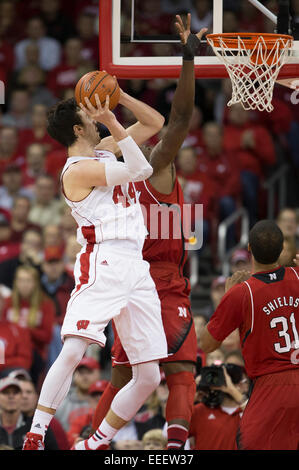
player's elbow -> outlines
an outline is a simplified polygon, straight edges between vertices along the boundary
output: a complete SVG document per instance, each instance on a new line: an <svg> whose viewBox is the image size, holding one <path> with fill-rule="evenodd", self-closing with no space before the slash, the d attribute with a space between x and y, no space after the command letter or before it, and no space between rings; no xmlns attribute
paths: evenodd
<svg viewBox="0 0 299 470"><path fill-rule="evenodd" d="M212 352L217 349L221 344L221 342L220 342L213 338L213 337L209 332L206 326L200 335L199 340L199 346L202 351L206 353L208 353Z"/></svg>
<svg viewBox="0 0 299 470"><path fill-rule="evenodd" d="M148 166L137 172L134 178L134 181L143 181L149 178L153 173L153 169L151 165L146 165Z"/></svg>

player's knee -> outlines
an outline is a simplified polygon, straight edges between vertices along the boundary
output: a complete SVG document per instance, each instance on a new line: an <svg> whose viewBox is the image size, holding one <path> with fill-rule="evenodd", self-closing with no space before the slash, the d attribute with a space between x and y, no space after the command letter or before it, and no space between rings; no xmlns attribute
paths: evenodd
<svg viewBox="0 0 299 470"><path fill-rule="evenodd" d="M159 366L157 362L149 362L151 363L147 363L138 365L138 379L137 377L138 382L142 383L142 386L148 390L153 391L157 388L160 383L161 379L160 371Z"/></svg>
<svg viewBox="0 0 299 470"><path fill-rule="evenodd" d="M65 364L77 366L81 360L85 352L87 347L87 343L83 340L74 340L74 338L66 338L62 349L60 354L60 358Z"/></svg>

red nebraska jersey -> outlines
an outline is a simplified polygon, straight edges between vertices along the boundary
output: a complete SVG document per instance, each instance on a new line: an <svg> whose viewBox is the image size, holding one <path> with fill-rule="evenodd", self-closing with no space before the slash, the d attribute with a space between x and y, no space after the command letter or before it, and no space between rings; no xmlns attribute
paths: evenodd
<svg viewBox="0 0 299 470"><path fill-rule="evenodd" d="M140 192L140 196L139 201L142 207L148 234L143 247L143 258L150 263L158 261L165 261L173 263L177 265L181 275L182 270L187 258L187 253L185 247L187 240L184 235L183 216L186 222L185 226L187 227L187 220L189 213L187 209L184 210L184 199L183 192L177 178L176 178L173 190L170 194L163 194L159 192L152 186L148 180L135 183L136 192Z"/></svg>
<svg viewBox="0 0 299 470"><path fill-rule="evenodd" d="M234 329L239 328L243 355L248 376L253 378L299 367L299 268L288 268L280 267L270 272L259 272L251 276L249 280L236 285L225 294L213 315L208 325L208 331L218 341L223 341Z"/></svg>

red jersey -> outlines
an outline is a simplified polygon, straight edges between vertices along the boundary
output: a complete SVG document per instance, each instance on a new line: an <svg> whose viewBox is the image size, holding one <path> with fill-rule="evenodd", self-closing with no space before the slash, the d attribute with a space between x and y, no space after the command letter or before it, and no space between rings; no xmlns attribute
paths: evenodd
<svg viewBox="0 0 299 470"><path fill-rule="evenodd" d="M248 377L255 378L261 376L299 367L298 349L299 348L299 268L290 268L280 267L270 272L259 272L251 276L249 280L236 285L225 294L207 326L209 333L218 341L223 341L234 329L239 328L243 356Z"/></svg>
<svg viewBox="0 0 299 470"><path fill-rule="evenodd" d="M173 263L177 265L181 274L187 258L187 254L185 247L187 240L184 235L183 224L183 215L188 216L187 210L184 211L184 198L182 190L177 178L176 178L173 190L170 194L162 194L155 189L148 180L140 182L134 183L137 192L140 192L140 202L145 218L145 223L149 233L144 243L143 252L143 258L150 263L158 261L163 261Z"/></svg>
<svg viewBox="0 0 299 470"><path fill-rule="evenodd" d="M225 408L220 407L214 408L209 408L201 403L196 405L195 405L190 424L189 436L194 437L195 441L194 450L236 450L236 436L241 417L241 408L231 409L232 413L228 413Z"/></svg>

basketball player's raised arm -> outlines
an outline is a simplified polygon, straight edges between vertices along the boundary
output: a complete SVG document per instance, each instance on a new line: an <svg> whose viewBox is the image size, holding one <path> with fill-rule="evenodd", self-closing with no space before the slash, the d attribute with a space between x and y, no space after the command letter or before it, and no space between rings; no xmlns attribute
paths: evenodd
<svg viewBox="0 0 299 470"><path fill-rule="evenodd" d="M109 129L123 156L125 162L112 162L102 163L95 160L89 160L78 162L73 169L73 177L77 172L77 178L80 185L84 187L105 186L113 186L146 179L152 174L152 168L136 143L117 120L115 116L109 109L109 96L107 95L104 108L102 107L98 96L96 93L95 98L97 104L97 108L93 107L89 100L86 97L86 108L81 103L80 107L91 119L102 123Z"/></svg>
<svg viewBox="0 0 299 470"><path fill-rule="evenodd" d="M194 105L195 89L194 62L194 56L199 45L202 37L208 29L203 29L197 34L192 34L190 30L191 19L191 15L188 14L186 28L181 18L178 14L177 19L176 27L180 35L183 48L183 63L179 79L172 103L169 121L165 132L160 142L153 149L150 157L150 161L154 171L153 177L162 170L170 166L173 162L183 142L187 135Z"/></svg>
<svg viewBox="0 0 299 470"><path fill-rule="evenodd" d="M137 120L136 123L126 129L127 133L131 136L138 145L141 145L154 135L160 131L164 124L165 119L160 113L148 105L132 97L121 90L120 95L119 104L123 105L132 112ZM99 149L112 151L116 156L120 156L121 152L113 136L108 136L110 137L103 138L96 148Z"/></svg>

